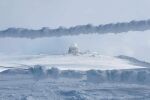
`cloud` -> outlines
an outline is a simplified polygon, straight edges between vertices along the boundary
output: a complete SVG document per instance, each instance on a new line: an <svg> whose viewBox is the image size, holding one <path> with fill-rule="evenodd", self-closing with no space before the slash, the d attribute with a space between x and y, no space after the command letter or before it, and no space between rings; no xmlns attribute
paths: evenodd
<svg viewBox="0 0 150 100"><path fill-rule="evenodd" d="M60 27L56 29L51 29L47 27L45 27L39 30L26 29L22 28L9 28L6 30L0 31L0 37L12 37L17 38L15 37L22 38L29 38L34 39L34 38L51 37L55 37L68 36L84 34L99 34L116 33L114 34L120 33L124 33L130 31L141 31L150 30L150 20L147 20L135 21L134 20L129 22L115 23L106 24L104 25L94 26L90 24L84 25L79 25L72 27L68 28Z"/></svg>

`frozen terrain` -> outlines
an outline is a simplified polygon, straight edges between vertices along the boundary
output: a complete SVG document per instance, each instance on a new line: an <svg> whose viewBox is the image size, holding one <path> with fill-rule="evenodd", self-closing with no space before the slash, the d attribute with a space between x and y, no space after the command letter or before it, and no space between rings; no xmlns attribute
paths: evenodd
<svg viewBox="0 0 150 100"><path fill-rule="evenodd" d="M61 55L30 55L6 56L1 56L0 61L0 65L4 70L3 66L6 67L19 67L23 68L25 67L37 65L41 65L45 66L49 68L54 67L56 67L62 70L88 70L93 69L104 70L121 69L131 69L140 68L144 68L144 66L131 64L133 62L128 60L127 60L119 58L120 57L115 57L99 55L94 53L90 53L88 54L83 54L74 56L72 55L67 54Z"/></svg>
<svg viewBox="0 0 150 100"><path fill-rule="evenodd" d="M149 85L150 79L149 75L150 75L149 63L141 61L131 57L123 56L113 57L100 55L93 53L89 54L81 54L75 56L66 54L62 55L23 55L15 56L11 55L7 56L1 55L0 60L1 67L0 80L0 99L3 100L149 100L150 96L150 89Z"/></svg>
<svg viewBox="0 0 150 100"><path fill-rule="evenodd" d="M0 0L0 100L150 100L150 24L150 15L149 11L150 7L150 0ZM79 48L78 45L69 46L74 43L79 44Z"/></svg>

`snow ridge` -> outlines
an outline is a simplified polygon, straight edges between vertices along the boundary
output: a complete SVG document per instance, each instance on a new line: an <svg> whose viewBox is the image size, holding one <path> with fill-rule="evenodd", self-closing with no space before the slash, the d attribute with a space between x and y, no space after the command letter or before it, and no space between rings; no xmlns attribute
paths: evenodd
<svg viewBox="0 0 150 100"><path fill-rule="evenodd" d="M149 84L150 80L150 70L149 68L137 69L131 69L113 70L91 70L85 71L67 70L59 70L58 68L54 68L48 69L43 66L39 65L34 65L36 66L26 69L9 69L2 72L1 73L1 74L10 75L19 75L17 74L26 75L32 75L34 79L38 79L38 80L46 78L51 78L55 79L62 78L76 78L80 79L85 78L86 83L87 82L98 83L111 82L115 82L132 83L136 83Z"/></svg>

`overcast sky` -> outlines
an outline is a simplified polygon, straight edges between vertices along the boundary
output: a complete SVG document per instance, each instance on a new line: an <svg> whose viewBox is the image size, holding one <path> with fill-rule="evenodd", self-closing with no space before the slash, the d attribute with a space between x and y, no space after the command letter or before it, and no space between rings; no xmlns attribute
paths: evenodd
<svg viewBox="0 0 150 100"><path fill-rule="evenodd" d="M0 0L0 30L6 29L10 27L32 28L37 29L44 27L48 27L55 28L61 26L68 27L83 24L87 24L89 23L95 25L110 23L131 21L132 20L143 20L150 19L150 0ZM67 52L69 45L75 42L79 44L80 50L86 50L88 49L92 51L97 51L101 54L108 55L117 55L122 54L131 56L139 58L150 62L149 52L150 50L150 43L149 39L150 35L150 30L145 32L130 32L117 35L112 34L104 35L83 35L70 37L50 38L43 38L32 40L28 39L16 38L0 38L0 53L7 53L5 54L12 53L62 53Z"/></svg>
<svg viewBox="0 0 150 100"><path fill-rule="evenodd" d="M95 25L108 23L113 22L122 22L134 20L149 19L150 13L149 14L150 4L150 0L0 0L0 29L5 29L9 27L16 27L35 28L48 27L55 28L59 26L63 26L67 27L82 24L86 24L90 23Z"/></svg>

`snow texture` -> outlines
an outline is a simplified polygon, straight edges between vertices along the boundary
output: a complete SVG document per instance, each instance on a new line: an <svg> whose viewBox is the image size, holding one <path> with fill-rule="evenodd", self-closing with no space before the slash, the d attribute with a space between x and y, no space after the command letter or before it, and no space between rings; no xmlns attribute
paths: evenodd
<svg viewBox="0 0 150 100"><path fill-rule="evenodd" d="M93 54L86 54L84 55L80 55L76 56L70 55L55 55L47 56L49 55L31 56L23 56L1 57L1 63L3 63L3 66L0 67L2 69L0 73L0 99L3 100L149 100L150 96L150 70L148 66L146 67L132 65L131 61L128 59L98 55L93 56ZM105 69L98 65L100 64L105 65ZM81 61L87 61L81 64L77 59L77 58ZM74 65L67 62L73 61L71 62L76 64ZM74 68L75 66L79 66L79 69ZM39 65L35 62L41 61ZM46 63L45 60L50 62L52 63ZM60 67L66 66L64 69ZM15 61L20 62L16 64ZM30 65L30 63L34 64L36 65ZM98 69L94 67L99 66ZM57 66L54 62L58 63ZM11 61L13 63L7 63ZM107 66L109 65L115 65L113 66ZM7 67L6 65L11 65ZM92 65L96 66L90 67ZM28 62L27 64L26 59ZM94 63L91 65L89 64ZM118 67L113 67L116 66ZM5 63L5 67L4 64Z"/></svg>
<svg viewBox="0 0 150 100"><path fill-rule="evenodd" d="M1 68L6 69L14 67L19 68L27 68L36 65L42 65L48 68L56 67L62 70L82 70L84 71L92 69L105 70L122 69L129 69L144 68L149 66L144 66L138 63L136 65L131 63L133 63L133 62L129 60L118 58L119 57L106 56L93 53L88 53L86 54L72 55L68 54L60 55L29 55L7 56L1 56L0 60Z"/></svg>
<svg viewBox="0 0 150 100"><path fill-rule="evenodd" d="M84 71L64 70L60 70L56 68L47 69L46 70L44 66L36 65L35 66L28 69L9 69L0 73L0 99L3 100L148 100L150 97L150 87L149 89L150 81L150 69L143 69L117 70L94 70Z"/></svg>

